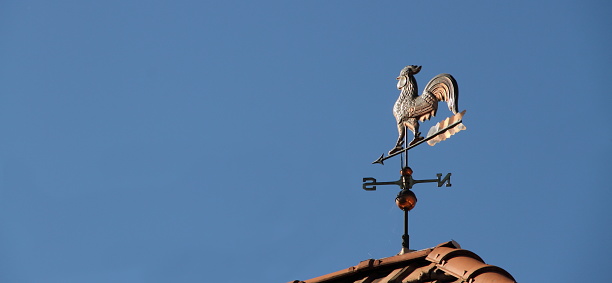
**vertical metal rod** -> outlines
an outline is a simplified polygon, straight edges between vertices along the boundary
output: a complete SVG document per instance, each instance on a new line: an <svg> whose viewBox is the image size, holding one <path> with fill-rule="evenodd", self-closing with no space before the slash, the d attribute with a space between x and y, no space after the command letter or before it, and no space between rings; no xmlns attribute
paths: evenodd
<svg viewBox="0 0 612 283"><path fill-rule="evenodd" d="M404 234L402 237L402 246L404 251L407 252L409 251L409 244L408 223L408 210L404 210ZM405 127L404 148L407 148L409 144L408 135L408 129L409 128ZM405 154L403 167L408 167L408 152L406 149Z"/></svg>
<svg viewBox="0 0 612 283"><path fill-rule="evenodd" d="M408 224L408 210L405 210L404 213L404 234L402 237L402 246L404 251L407 252L409 249L409 243Z"/></svg>
<svg viewBox="0 0 612 283"><path fill-rule="evenodd" d="M405 127L404 148L407 148L409 146L408 133L408 129L409 128ZM408 167L408 150L405 151L404 166L402 167Z"/></svg>

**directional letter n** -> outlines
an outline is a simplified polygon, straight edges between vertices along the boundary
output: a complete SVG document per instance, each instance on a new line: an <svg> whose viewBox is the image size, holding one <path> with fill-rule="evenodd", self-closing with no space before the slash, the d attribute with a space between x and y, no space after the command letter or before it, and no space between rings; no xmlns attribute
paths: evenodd
<svg viewBox="0 0 612 283"><path fill-rule="evenodd" d="M441 178L442 174L440 173L437 174L437 179L438 187L440 187L445 183L446 183L446 187L451 187L450 179L451 175L451 173L446 174L446 175L442 180Z"/></svg>

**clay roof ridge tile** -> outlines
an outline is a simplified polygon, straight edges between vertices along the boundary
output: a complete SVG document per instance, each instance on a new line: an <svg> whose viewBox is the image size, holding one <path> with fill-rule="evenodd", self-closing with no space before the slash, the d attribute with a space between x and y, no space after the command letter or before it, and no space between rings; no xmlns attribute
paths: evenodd
<svg viewBox="0 0 612 283"><path fill-rule="evenodd" d="M458 278L470 282L472 281L476 283L479 282L474 280L482 274L481 279L494 277L499 278L500 282L516 282L515 280L508 272L501 268L496 266L486 264L477 254L467 250L438 246L427 256L427 260L437 265L439 269ZM495 273L493 274L485 274L487 273Z"/></svg>
<svg viewBox="0 0 612 283"><path fill-rule="evenodd" d="M450 241L431 248L414 251L385 258L365 260L354 266L325 275L303 281L297 280L290 282L292 283L339 282L357 282L348 278L367 281L376 279L367 274L378 274L379 278L375 282L387 280L391 281L404 280L406 276L419 277L427 272L448 280L447 276L457 277L461 282L477 283L486 282L510 283L516 281L508 272L499 267L487 264L476 254L470 251L461 249L458 243ZM411 274L419 270L419 274ZM429 266L423 263L430 262ZM381 272L386 273L381 276Z"/></svg>

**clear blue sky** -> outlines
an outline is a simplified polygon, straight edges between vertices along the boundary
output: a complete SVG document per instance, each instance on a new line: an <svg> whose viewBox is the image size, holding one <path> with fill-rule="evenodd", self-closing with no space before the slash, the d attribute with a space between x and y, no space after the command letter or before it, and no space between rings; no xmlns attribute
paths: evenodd
<svg viewBox="0 0 612 283"><path fill-rule="evenodd" d="M435 178L435 174L452 172L453 188L437 188L433 183L414 186L419 202L410 217L411 248L422 249L453 239L491 264L505 268L521 282L547 282L608 281L604 268L611 264L612 214L609 209L612 132L610 125L611 6L606 1L69 1L6 1L0 2L0 282L264 282L281 282L315 277L357 264L361 260L391 256L401 249L402 213L393 202L398 189L389 187L372 193L360 189L363 176L388 181L398 179L399 160L391 160L384 166L369 164L393 146L397 132L391 110L398 94L394 80L403 66L415 63L424 67L416 77L421 87L437 73L452 73L460 88L459 108L468 110L463 120L469 129L433 147L424 145L410 152L415 179ZM450 114L441 103L437 118L422 124L424 130Z"/></svg>

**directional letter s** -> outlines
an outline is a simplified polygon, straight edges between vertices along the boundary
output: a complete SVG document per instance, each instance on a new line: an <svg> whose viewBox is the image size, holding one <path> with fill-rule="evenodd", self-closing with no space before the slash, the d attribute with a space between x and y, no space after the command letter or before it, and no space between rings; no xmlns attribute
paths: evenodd
<svg viewBox="0 0 612 283"><path fill-rule="evenodd" d="M363 178L363 183L362 188L367 191L375 191L377 186L371 185L376 182L376 180L375 178L367 177L365 178ZM370 181L372 182L367 182Z"/></svg>

